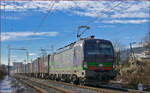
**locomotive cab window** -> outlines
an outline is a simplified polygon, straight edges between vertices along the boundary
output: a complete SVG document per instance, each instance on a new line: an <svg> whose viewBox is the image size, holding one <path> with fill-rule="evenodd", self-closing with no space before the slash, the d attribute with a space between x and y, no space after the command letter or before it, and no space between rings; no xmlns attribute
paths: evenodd
<svg viewBox="0 0 150 93"><path fill-rule="evenodd" d="M84 48L85 54L86 55L106 55L113 56L113 48L111 44L107 42L106 43L104 42L98 42L100 43L94 42L88 42L90 43L86 42L84 47L85 49Z"/></svg>
<svg viewBox="0 0 150 93"><path fill-rule="evenodd" d="M100 44L99 46L99 50L102 54L106 55L110 55L113 56L113 49L111 45L109 44Z"/></svg>

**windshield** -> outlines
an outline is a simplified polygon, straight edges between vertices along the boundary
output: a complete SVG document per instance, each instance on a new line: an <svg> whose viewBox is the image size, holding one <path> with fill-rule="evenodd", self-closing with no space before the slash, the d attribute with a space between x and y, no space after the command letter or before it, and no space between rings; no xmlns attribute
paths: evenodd
<svg viewBox="0 0 150 93"><path fill-rule="evenodd" d="M113 50L111 45L109 44L100 44L99 47L100 54L101 53L105 55L113 55Z"/></svg>
<svg viewBox="0 0 150 93"><path fill-rule="evenodd" d="M111 44L109 43L110 44L106 43L107 44L103 43L87 43L85 46L85 50L86 54L90 55L94 54L95 56L95 54L108 55L112 55L113 57L113 49Z"/></svg>

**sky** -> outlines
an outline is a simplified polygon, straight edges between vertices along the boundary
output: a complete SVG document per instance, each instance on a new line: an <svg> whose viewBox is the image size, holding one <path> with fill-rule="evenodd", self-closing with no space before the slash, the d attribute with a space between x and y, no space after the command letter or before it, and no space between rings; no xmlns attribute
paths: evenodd
<svg viewBox="0 0 150 93"><path fill-rule="evenodd" d="M2 2L1 11L1 20L2 32L1 36L2 40L2 64L7 64L8 54L8 50L7 48L9 44L11 48L26 48L29 52L29 60L34 59L41 55L41 48L47 49L47 53L51 53L50 52L52 44L54 47L54 51L68 44L77 40L76 36L77 32L77 27L82 25L86 25L90 27L90 29L86 31L82 37L86 37L92 35L94 35L96 38L109 40L113 42L113 41L118 40L125 46L129 46L129 42L140 42L143 37L148 34L149 28L149 1L114 1L116 2L110 1L55 1L57 2L51 1L27 1L25 2L21 1L15 2L11 2L5 1L7 2ZM19 62L26 59L25 51L21 51L11 50L11 62L15 61Z"/></svg>

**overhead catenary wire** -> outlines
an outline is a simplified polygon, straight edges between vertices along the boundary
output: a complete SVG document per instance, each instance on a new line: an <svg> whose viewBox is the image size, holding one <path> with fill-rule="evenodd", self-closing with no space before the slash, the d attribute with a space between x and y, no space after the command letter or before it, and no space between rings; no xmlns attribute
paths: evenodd
<svg viewBox="0 0 150 93"><path fill-rule="evenodd" d="M48 0L52 2L48 3L51 5L49 5L50 7L47 12L42 18L39 24L35 30L34 31L32 35L30 40L28 40L27 44L26 42L26 47L30 44L33 38L33 34L34 36L39 30L41 26L44 22L49 14L51 13L53 8L55 4L55 0Z"/></svg>
<svg viewBox="0 0 150 93"><path fill-rule="evenodd" d="M73 31L74 31L64 36L63 40L56 41L53 45L53 46L55 46L66 40L66 39L68 39L68 37L70 37L73 36L76 33L76 30ZM39 25L38 25L37 30L36 29L33 35L36 34L37 31L39 30L42 23L44 23L42 21L44 21L47 16L49 13L48 13L43 17ZM96 20L100 17L105 14L103 14L95 18L94 20L91 20L87 22L87 24L86 25L88 25ZM110 9L104 12L108 12L114 9L115 8L120 5L122 2L119 3ZM30 43L27 43L28 46ZM51 12L51 8L49 12ZM29 42L31 42L32 39ZM53 5L52 6L53 7ZM33 37L32 37L33 38Z"/></svg>
<svg viewBox="0 0 150 93"><path fill-rule="evenodd" d="M1 71L1 41L2 41L1 34L1 21L0 24L0 71ZM1 20L1 0L0 2L0 22ZM1 72L0 73L0 74L2 77Z"/></svg>
<svg viewBox="0 0 150 93"><path fill-rule="evenodd" d="M63 41L61 40L54 43L56 44L52 44L55 46L67 39L69 38L67 37L70 37L77 32L75 31L77 30L73 30L73 32L68 34L64 36ZM106 14L104 14L103 12L103 14L99 16L94 19L87 22L84 26L87 26L96 20L100 17ZM110 9L104 12L107 13L110 11L111 11L123 3L121 2L120 2L114 6Z"/></svg>
<svg viewBox="0 0 150 93"><path fill-rule="evenodd" d="M59 40L57 41L53 44L51 45L54 47L67 39L69 38L63 38L63 40ZM69 37L73 36L76 32L76 30L73 30L72 32L62 37ZM77 7L80 7L77 5L76 3Z"/></svg>
<svg viewBox="0 0 150 93"><path fill-rule="evenodd" d="M107 13L111 11L117 7L122 4L122 1L120 2L108 10L104 12ZM92 20L88 21L85 25L89 25L90 24L96 20L100 17L106 14L104 14L103 12L103 14L99 16Z"/></svg>

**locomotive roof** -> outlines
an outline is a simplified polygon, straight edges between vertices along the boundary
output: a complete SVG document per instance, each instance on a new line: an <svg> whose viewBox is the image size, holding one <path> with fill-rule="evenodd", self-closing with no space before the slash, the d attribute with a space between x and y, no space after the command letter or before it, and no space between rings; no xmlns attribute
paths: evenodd
<svg viewBox="0 0 150 93"><path fill-rule="evenodd" d="M71 43L61 48L60 48L56 50L60 50L64 48L75 44L77 42L72 42L74 43Z"/></svg>
<svg viewBox="0 0 150 93"><path fill-rule="evenodd" d="M98 39L90 38L83 38L79 40L69 44L61 48L57 49L55 53L58 53L70 48L71 47L72 47L77 43L83 41L93 41L98 40L103 41L110 42L110 41L102 39Z"/></svg>
<svg viewBox="0 0 150 93"><path fill-rule="evenodd" d="M79 39L79 40L69 44L61 48L57 49L57 51L67 47L70 46L71 46L80 41L86 40L89 39L93 39L95 37L93 36L89 36L91 37L83 38Z"/></svg>

